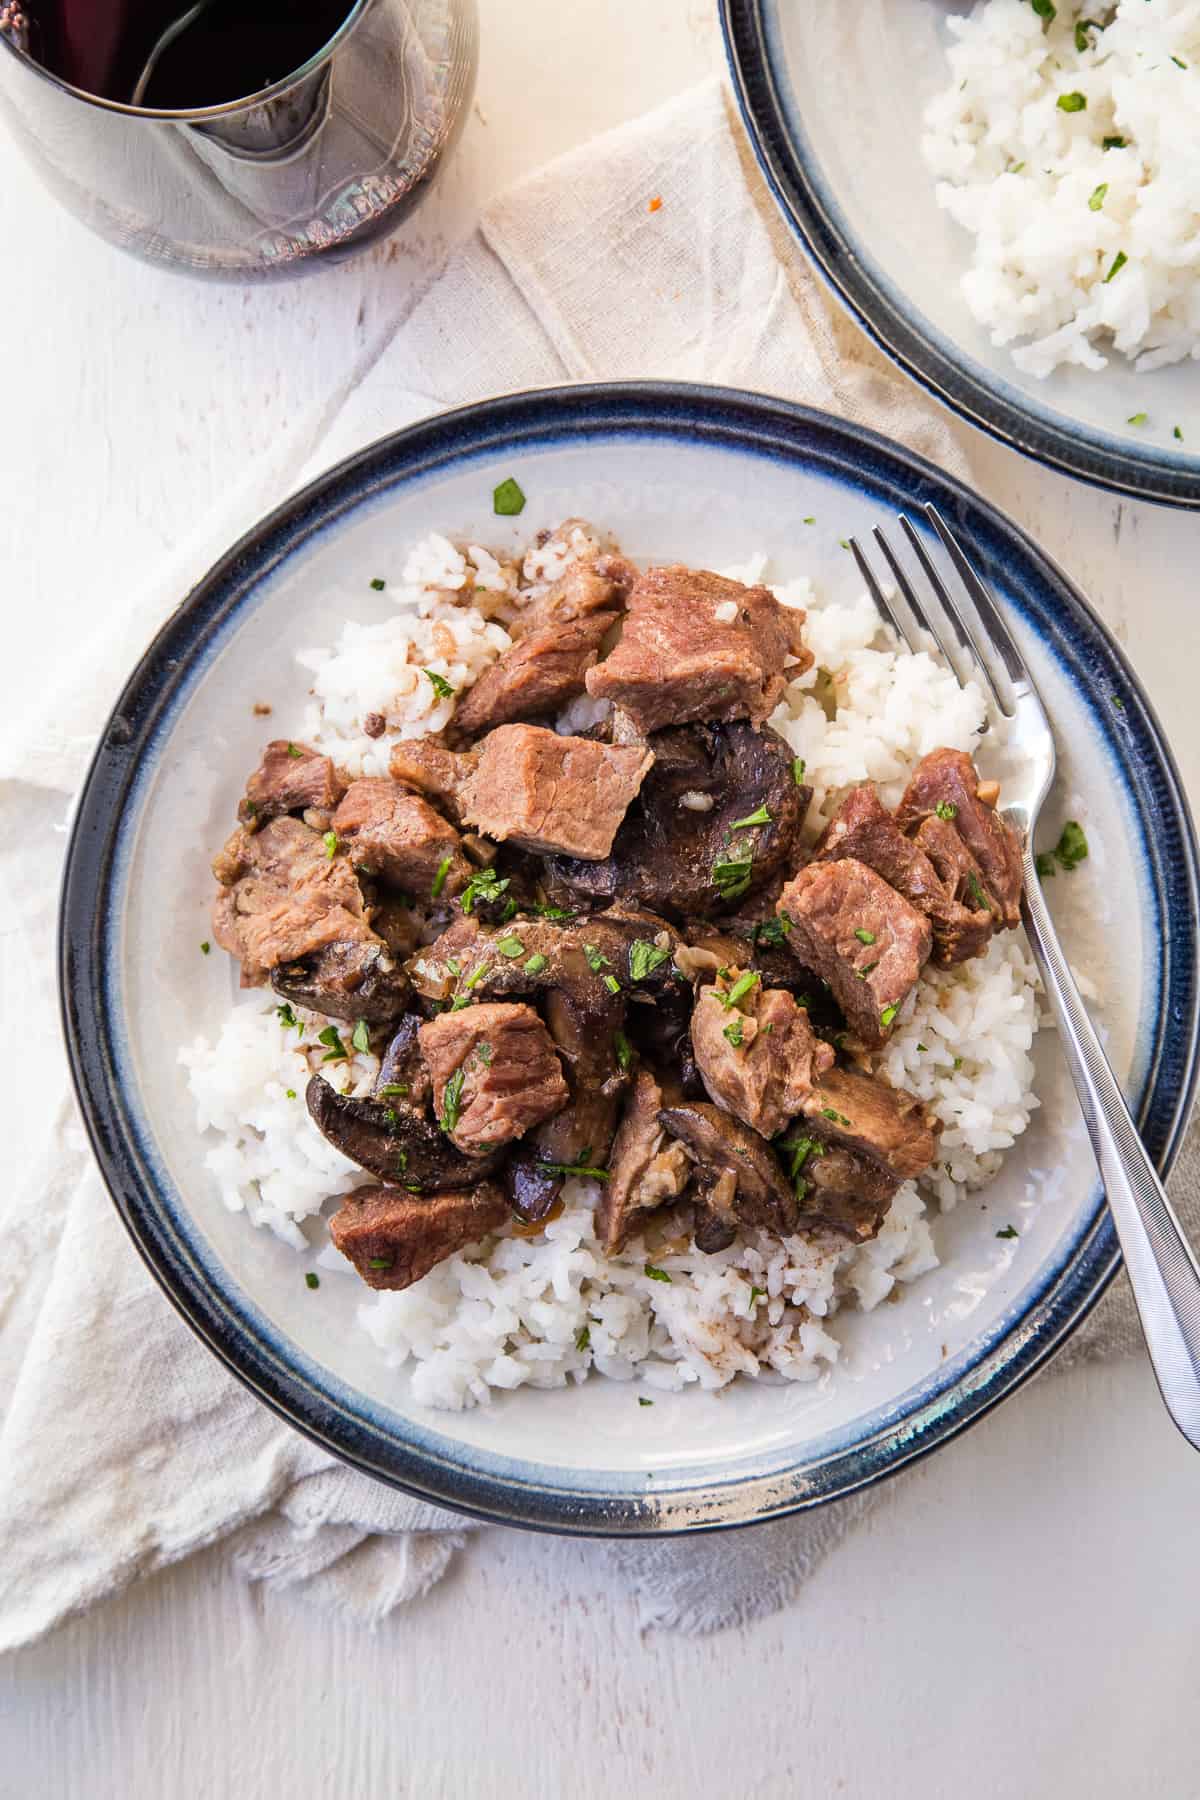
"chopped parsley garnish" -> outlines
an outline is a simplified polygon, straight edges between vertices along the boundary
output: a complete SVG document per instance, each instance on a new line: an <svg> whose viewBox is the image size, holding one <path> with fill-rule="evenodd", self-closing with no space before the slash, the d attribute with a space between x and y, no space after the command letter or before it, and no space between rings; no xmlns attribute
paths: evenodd
<svg viewBox="0 0 1200 1800"><path fill-rule="evenodd" d="M305 1278L306 1286L311 1290L315 1290L319 1288L320 1284L319 1278L317 1274L311 1271L306 1273Z"/></svg>
<svg viewBox="0 0 1200 1800"><path fill-rule="evenodd" d="M1115 709L1122 712L1125 710L1124 701L1115 693L1110 696L1111 702Z"/></svg>
<svg viewBox="0 0 1200 1800"><path fill-rule="evenodd" d="M1074 40L1076 49L1081 53L1086 52L1090 47L1089 31L1105 29L1099 22L1085 19L1076 22L1074 29Z"/></svg>
<svg viewBox="0 0 1200 1800"><path fill-rule="evenodd" d="M751 931L751 944L756 949L761 943L775 948L785 944L787 936L792 929L792 921L786 913L781 913L775 917L755 924Z"/></svg>
<svg viewBox="0 0 1200 1800"><path fill-rule="evenodd" d="M525 971L532 975L537 975L543 972L547 966L547 959L544 954L535 952L527 960L524 965Z"/></svg>
<svg viewBox="0 0 1200 1800"><path fill-rule="evenodd" d="M644 1273L647 1278L660 1282L670 1283L672 1279L668 1272L654 1265L647 1263L644 1268Z"/></svg>
<svg viewBox="0 0 1200 1800"><path fill-rule="evenodd" d="M287 743L287 755L289 759L298 760L303 758L303 751L293 742Z"/></svg>
<svg viewBox="0 0 1200 1800"><path fill-rule="evenodd" d="M1056 7L1051 0L1031 0L1032 11L1048 23L1052 22L1056 16Z"/></svg>
<svg viewBox="0 0 1200 1800"><path fill-rule="evenodd" d="M798 787L803 784L806 768L806 760L801 758L794 758L792 765L792 773L794 785Z"/></svg>
<svg viewBox="0 0 1200 1800"><path fill-rule="evenodd" d="M752 855L748 851L743 853L740 849L735 853L731 845L727 843L724 854L715 860L712 869L712 880L722 900L734 901L742 897L747 891L751 882L753 863Z"/></svg>
<svg viewBox="0 0 1200 1800"><path fill-rule="evenodd" d="M876 943L876 934L864 928L855 928L854 935L859 942L868 946Z"/></svg>
<svg viewBox="0 0 1200 1800"><path fill-rule="evenodd" d="M1130 416L1127 420L1127 424L1137 427L1144 425L1147 421L1148 417L1147 413L1143 411Z"/></svg>
<svg viewBox="0 0 1200 1800"><path fill-rule="evenodd" d="M733 823L731 829L736 831L769 824L772 822L772 817L765 803L752 813Z"/></svg>
<svg viewBox="0 0 1200 1800"><path fill-rule="evenodd" d="M922 1042L918 1042L916 1047L919 1052L928 1052L928 1046Z"/></svg>
<svg viewBox="0 0 1200 1800"><path fill-rule="evenodd" d="M1184 435L1180 426L1176 425L1173 429L1173 437L1179 441L1183 441L1183 435Z"/></svg>
<svg viewBox="0 0 1200 1800"><path fill-rule="evenodd" d="M604 985L611 994L617 995L621 993L621 986L619 980L614 976L610 974L603 977Z"/></svg>
<svg viewBox="0 0 1200 1800"><path fill-rule="evenodd" d="M526 910L554 922L564 922L573 919L576 915L574 910L564 908L560 906L547 904L530 905Z"/></svg>
<svg viewBox="0 0 1200 1800"><path fill-rule="evenodd" d="M1035 864L1038 876L1043 880L1056 875L1057 871L1054 857L1052 852L1043 852L1037 854L1035 858Z"/></svg>
<svg viewBox="0 0 1200 1800"><path fill-rule="evenodd" d="M638 1403L640 1407L651 1407L655 1404L653 1401L643 1396L638 1396Z"/></svg>
<svg viewBox="0 0 1200 1800"><path fill-rule="evenodd" d="M202 953L206 956L210 954L211 950L211 945L209 941L202 941L200 947Z"/></svg>
<svg viewBox="0 0 1200 1800"><path fill-rule="evenodd" d="M598 973L606 966L611 966L610 959L606 956L593 944L584 943L583 947L584 955L589 967L593 972Z"/></svg>
<svg viewBox="0 0 1200 1800"><path fill-rule="evenodd" d="M1117 135L1107 136L1102 139L1102 150L1107 151L1113 149L1117 149L1126 147L1127 141L1123 136Z"/></svg>
<svg viewBox="0 0 1200 1800"><path fill-rule="evenodd" d="M324 833L322 840L326 849L327 857L331 860L335 857L340 847L339 839L336 832L331 829Z"/></svg>
<svg viewBox="0 0 1200 1800"><path fill-rule="evenodd" d="M1081 826L1075 821L1068 821L1064 826L1060 839L1053 852L1064 871L1071 871L1088 856L1088 846L1085 834Z"/></svg>
<svg viewBox="0 0 1200 1800"><path fill-rule="evenodd" d="M623 1072L628 1071L632 1061L633 1049L629 1039L623 1031L618 1030L614 1035L613 1043L618 1066Z"/></svg>
<svg viewBox="0 0 1200 1800"><path fill-rule="evenodd" d="M406 1096L409 1092L409 1084L403 1083L389 1083L378 1089L378 1095L383 1096Z"/></svg>
<svg viewBox="0 0 1200 1800"><path fill-rule="evenodd" d="M805 525L814 525L816 522L816 517L811 515L806 517L802 520Z"/></svg>
<svg viewBox="0 0 1200 1800"><path fill-rule="evenodd" d="M1108 192L1108 183L1102 183L1095 188L1089 198L1088 205L1090 210L1097 212L1101 210Z"/></svg>
<svg viewBox="0 0 1200 1800"><path fill-rule="evenodd" d="M888 1029L894 1020L899 1010L898 1005L892 1004L883 1009L880 1016L881 1029Z"/></svg>
<svg viewBox="0 0 1200 1800"><path fill-rule="evenodd" d="M507 923L516 915L519 909L518 905L515 899L510 898L505 904L501 914L500 923Z"/></svg>
<svg viewBox="0 0 1200 1800"><path fill-rule="evenodd" d="M936 816L945 821L951 821L956 818L958 809L955 803L940 800L935 807Z"/></svg>
<svg viewBox="0 0 1200 1800"><path fill-rule="evenodd" d="M724 1028L723 1035L734 1049L742 1047L744 1031L744 1020L740 1014Z"/></svg>
<svg viewBox="0 0 1200 1800"><path fill-rule="evenodd" d="M496 487L493 492L494 513L498 516L516 516L522 512L526 504L526 496L515 479L507 478Z"/></svg>
<svg viewBox="0 0 1200 1800"><path fill-rule="evenodd" d="M295 1100L297 1097L297 1093L295 1089L290 1088L286 1090L286 1097L290 1100Z"/></svg>
<svg viewBox="0 0 1200 1800"><path fill-rule="evenodd" d="M590 1347L590 1328L585 1325L576 1332L574 1341L576 1350L582 1353Z"/></svg>
<svg viewBox="0 0 1200 1800"><path fill-rule="evenodd" d="M753 1311L759 1298L767 1298L766 1291L755 1286L751 1288L749 1303L750 1309Z"/></svg>
<svg viewBox="0 0 1200 1800"><path fill-rule="evenodd" d="M572 1164L538 1160L535 1166L543 1172L564 1177L575 1177L607 1182L610 1178L608 1170L588 1164L586 1159L590 1152L590 1148L584 1152L582 1161Z"/></svg>
<svg viewBox="0 0 1200 1800"><path fill-rule="evenodd" d="M275 1008L278 1019L285 1030L295 1028L302 1036L304 1029L304 1023L298 1019L290 1003L285 1003Z"/></svg>
<svg viewBox="0 0 1200 1800"><path fill-rule="evenodd" d="M429 680L437 696L443 699L455 697L457 691L440 673L424 667L423 672Z"/></svg>
<svg viewBox="0 0 1200 1800"><path fill-rule="evenodd" d="M1056 103L1059 110L1065 113L1078 113L1086 109L1087 103L1085 95L1077 89L1059 96Z"/></svg>
<svg viewBox="0 0 1200 1800"><path fill-rule="evenodd" d="M860 980L864 980L879 967L879 960L877 959L856 970L857 975Z"/></svg>
<svg viewBox="0 0 1200 1800"><path fill-rule="evenodd" d="M363 1019L359 1019L355 1024L351 1038L351 1042L355 1050L362 1053L370 1052L370 1037L367 1022Z"/></svg>
<svg viewBox="0 0 1200 1800"><path fill-rule="evenodd" d="M832 1108L822 1109L822 1116L845 1127L850 1127L851 1122L846 1116L842 1115Z"/></svg>
<svg viewBox="0 0 1200 1800"><path fill-rule="evenodd" d="M1186 70L1189 65L1175 55L1172 55L1170 59L1176 66L1182 70Z"/></svg>
<svg viewBox="0 0 1200 1800"><path fill-rule="evenodd" d="M368 1259L368 1267L377 1270L382 1270L389 1269L393 1265L394 1258L390 1256L386 1257L376 1257Z"/></svg>
<svg viewBox="0 0 1200 1800"><path fill-rule="evenodd" d="M1107 273L1103 279L1103 284L1110 282L1126 264L1128 260L1127 254L1121 249L1116 255Z"/></svg>
<svg viewBox="0 0 1200 1800"><path fill-rule="evenodd" d="M996 1232L996 1237L1000 1239L1016 1239L1019 1235L1018 1231L1010 1224Z"/></svg>
<svg viewBox="0 0 1200 1800"><path fill-rule="evenodd" d="M630 949L629 968L631 980L636 983L642 981L670 957L670 950L662 948L648 940L638 939L633 942Z"/></svg>
<svg viewBox="0 0 1200 1800"><path fill-rule="evenodd" d="M953 1067L956 1072L963 1066L963 1056L955 1056L953 1059Z"/></svg>
<svg viewBox="0 0 1200 1800"><path fill-rule="evenodd" d="M323 1063L334 1061L348 1060L348 1053L335 1025L329 1025L318 1034L319 1042L327 1046L326 1054L321 1058Z"/></svg>
<svg viewBox="0 0 1200 1800"><path fill-rule="evenodd" d="M445 886L446 880L452 865L453 858L447 855L440 863L431 885L431 898L436 899L440 896Z"/></svg>
<svg viewBox="0 0 1200 1800"><path fill-rule="evenodd" d="M499 878L494 868L485 868L474 873L461 894L460 901L463 912L469 915L478 901L490 901L498 898L509 888L511 878Z"/></svg>
<svg viewBox="0 0 1200 1800"><path fill-rule="evenodd" d="M443 1089L442 1104L442 1114L439 1122L443 1133L450 1134L455 1129L461 1116L462 1096L464 1081L464 1070L460 1066L447 1080Z"/></svg>
<svg viewBox="0 0 1200 1800"><path fill-rule="evenodd" d="M464 984L465 991L475 990L488 973L489 965L485 962L480 962L467 978Z"/></svg>
<svg viewBox="0 0 1200 1800"><path fill-rule="evenodd" d="M386 586L386 581L382 578L375 577L371 580L370 585L371 589L377 592L383 591Z"/></svg>
<svg viewBox="0 0 1200 1800"><path fill-rule="evenodd" d="M736 1006L762 980L758 971L749 971L740 975L728 992L722 993L718 989L713 990L726 1010Z"/></svg>
<svg viewBox="0 0 1200 1800"><path fill-rule="evenodd" d="M982 889L975 871L971 870L967 877L967 885L977 910L992 910L991 902Z"/></svg>
<svg viewBox="0 0 1200 1800"><path fill-rule="evenodd" d="M497 941L496 948L499 953L509 959L515 959L525 955L525 944L514 935L508 935Z"/></svg>
<svg viewBox="0 0 1200 1800"><path fill-rule="evenodd" d="M384 1119L390 1130L394 1131L399 1128L399 1114L395 1109L389 1107L384 1110ZM398 1163L401 1170L405 1169L407 1162L407 1155L406 1151L401 1151L398 1159Z"/></svg>

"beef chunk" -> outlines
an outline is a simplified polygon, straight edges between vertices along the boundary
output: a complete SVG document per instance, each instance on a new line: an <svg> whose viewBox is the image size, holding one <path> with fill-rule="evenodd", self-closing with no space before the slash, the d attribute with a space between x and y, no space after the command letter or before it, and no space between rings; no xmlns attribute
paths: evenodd
<svg viewBox="0 0 1200 1800"><path fill-rule="evenodd" d="M620 614L600 612L560 625L548 624L521 639L482 674L458 706L453 723L456 733L474 736L513 721L540 717L557 711L584 691L586 672L596 664L603 639Z"/></svg>
<svg viewBox="0 0 1200 1800"><path fill-rule="evenodd" d="M548 627L560 628L602 612L621 612L636 577L636 569L621 556L605 552L591 558L582 558L570 564L560 578L518 614L509 629L514 641L520 641Z"/></svg>
<svg viewBox="0 0 1200 1800"><path fill-rule="evenodd" d="M824 1074L804 1108L805 1130L819 1141L848 1149L869 1158L898 1181L919 1177L932 1163L942 1127L917 1097L864 1073L836 1067Z"/></svg>
<svg viewBox="0 0 1200 1800"><path fill-rule="evenodd" d="M979 906L977 896L986 895L981 870L952 823L934 814L923 819L915 834L914 844L929 859L943 884L946 898L940 912L930 914L934 935L933 961L941 966L952 966L984 953L998 923L997 915L990 905Z"/></svg>
<svg viewBox="0 0 1200 1800"><path fill-rule="evenodd" d="M667 1101L659 1078L647 1068L639 1069L616 1134L609 1160L609 1182L604 1186L597 1214L597 1231L607 1255L617 1253L640 1224L642 1215L659 1208L681 1194L692 1174L692 1166L680 1143L668 1139L658 1116Z"/></svg>
<svg viewBox="0 0 1200 1800"><path fill-rule="evenodd" d="M324 838L296 819L280 816L252 835L242 829L234 834L214 866L227 883L218 893L212 918L216 940L242 963L243 985L259 985L266 973L285 963L294 963L333 944L362 944L386 955L385 947L370 927L360 883L348 858L342 853L331 854Z"/></svg>
<svg viewBox="0 0 1200 1800"><path fill-rule="evenodd" d="M532 1007L524 1004L486 1003L443 1014L420 1026L420 1045L432 1079L435 1111L452 1142L467 1155L486 1151L516 1139L564 1106L569 1096L558 1057L544 1024Z"/></svg>
<svg viewBox="0 0 1200 1800"><path fill-rule="evenodd" d="M458 1150L443 1132L408 1106L396 1104L391 1098L360 1099L340 1094L319 1075L313 1075L304 1092L310 1116L327 1140L357 1165L381 1180L402 1185L408 1190L427 1194L467 1188L491 1173L500 1159L500 1151L468 1157Z"/></svg>
<svg viewBox="0 0 1200 1800"><path fill-rule="evenodd" d="M835 1062L833 1050L814 1036L805 1013L788 991L763 989L758 982L734 1002L729 997L741 984L735 969L700 991L693 1014L691 1032L697 1064L711 1099L765 1137L777 1136L810 1098L814 1082Z"/></svg>
<svg viewBox="0 0 1200 1800"><path fill-rule="evenodd" d="M634 584L622 638L610 656L586 674L587 690L593 697L612 700L646 733L692 721L750 719L756 726L769 718L785 687L784 663L790 656L799 659L792 673L797 675L812 664L801 637L804 613L783 608L766 587L748 587L710 573L673 565L642 572Z"/></svg>
<svg viewBox="0 0 1200 1800"><path fill-rule="evenodd" d="M423 1199L393 1187L362 1188L349 1196L329 1224L332 1241L371 1289L399 1290L411 1286L445 1258L474 1244L502 1226L509 1215L503 1192L494 1183L485 1183L466 1191L446 1191Z"/></svg>
<svg viewBox="0 0 1200 1800"><path fill-rule="evenodd" d="M439 896L449 897L462 891L473 872L462 851L458 832L423 798L385 777L359 779L349 786L333 817L332 827L357 868L392 887L424 899L437 887Z"/></svg>
<svg viewBox="0 0 1200 1800"><path fill-rule="evenodd" d="M793 866L811 790L795 785L792 751L776 733L739 723L721 726L689 726L658 733L647 742L655 760L612 843L611 855L589 863L557 857L550 866L551 882L597 899L613 898L672 914L706 914L736 905ZM758 814L765 805L769 822L736 830L738 822Z"/></svg>
<svg viewBox="0 0 1200 1800"><path fill-rule="evenodd" d="M967 888L965 867L948 874L947 866L959 852L964 864L976 865L952 827L935 815L924 821L921 830L933 829L923 838L919 830L915 840L906 836L878 798L874 785L868 782L850 792L815 848L813 860L830 861L852 857L871 868L930 919L933 935L933 961L943 967L963 961L983 949L991 935L992 914L962 903ZM929 854L935 846L941 846L937 855Z"/></svg>
<svg viewBox="0 0 1200 1800"><path fill-rule="evenodd" d="M865 1045L878 1047L886 1040L897 1012L916 981L932 947L929 921L864 863L850 857L836 862L809 865L784 887L778 909L793 923L787 946L802 963L825 979L852 1028Z"/></svg>
<svg viewBox="0 0 1200 1800"><path fill-rule="evenodd" d="M239 809L239 817L253 829L277 816L309 810L328 812L337 806L346 786L330 759L301 744L287 740L275 740L267 745L261 765L248 779L245 798Z"/></svg>
<svg viewBox="0 0 1200 1800"><path fill-rule="evenodd" d="M756 1133L722 1109L697 1100L664 1108L658 1117L666 1130L688 1148L697 1166L699 1192L696 1242L706 1253L728 1246L739 1226L760 1227L785 1237L796 1229L797 1199L769 1145Z"/></svg>
<svg viewBox="0 0 1200 1800"><path fill-rule="evenodd" d="M941 747L925 756L914 771L897 812L897 821L903 829L910 830L933 815L953 824L982 874L983 890L976 895L971 887L970 898L977 907L993 902L1003 927L1012 928L1019 923L1023 880L1022 847L1018 834L980 796L980 779L971 758L963 752Z"/></svg>
<svg viewBox="0 0 1200 1800"><path fill-rule="evenodd" d="M455 823L461 823L465 791L477 764L475 752L453 752L440 738L427 737L397 743L392 749L389 766L393 779L433 799Z"/></svg>
<svg viewBox="0 0 1200 1800"><path fill-rule="evenodd" d="M608 855L618 828L654 759L650 751L635 747L609 747L529 725L507 725L492 732L479 745L479 761L467 785L463 818L496 841L510 840L528 850L599 860Z"/></svg>

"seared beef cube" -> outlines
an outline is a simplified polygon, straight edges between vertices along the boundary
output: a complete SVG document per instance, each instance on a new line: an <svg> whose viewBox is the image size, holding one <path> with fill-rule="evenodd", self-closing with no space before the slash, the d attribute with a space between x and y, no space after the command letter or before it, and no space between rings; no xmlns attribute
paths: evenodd
<svg viewBox="0 0 1200 1800"><path fill-rule="evenodd" d="M822 1142L847 1148L873 1160L899 1182L923 1174L933 1161L942 1126L917 1097L867 1074L836 1067L824 1074L804 1108L805 1131Z"/></svg>
<svg viewBox="0 0 1200 1800"><path fill-rule="evenodd" d="M471 737L512 721L534 718L555 712L584 691L586 672L596 664L604 637L620 615L602 612L567 623L546 625L530 633L486 669L456 709L454 731Z"/></svg>
<svg viewBox="0 0 1200 1800"><path fill-rule="evenodd" d="M784 608L765 587L747 587L708 572L675 566L646 570L635 582L621 639L610 656L586 674L587 692L621 707L644 733L692 721L748 719L758 726L765 722L778 702L788 678L802 673L813 661L802 642L803 612ZM799 659L786 676L783 667L789 658Z"/></svg>
<svg viewBox="0 0 1200 1800"><path fill-rule="evenodd" d="M745 978L732 969L710 986L702 988L693 1011L691 1034L697 1064L711 1099L768 1139L777 1135L802 1109L819 1077L835 1062L832 1048L814 1036L806 1014L788 991L762 989L758 982L734 999Z"/></svg>
<svg viewBox="0 0 1200 1800"><path fill-rule="evenodd" d="M609 1179L603 1188L597 1215L597 1231L606 1254L615 1255L640 1226L643 1215L659 1208L681 1195L692 1174L692 1165L680 1143L669 1139L658 1117L666 1102L660 1080L646 1067L639 1069L616 1134L609 1160Z"/></svg>
<svg viewBox="0 0 1200 1800"><path fill-rule="evenodd" d="M388 1025L402 1013L410 998L408 978L381 940L332 943L298 962L281 965L272 972L271 985L281 998L343 1021L362 1021L373 1026Z"/></svg>
<svg viewBox="0 0 1200 1800"><path fill-rule="evenodd" d="M360 1098L341 1094L319 1075L311 1076L304 1094L310 1117L326 1139L345 1156L382 1181L404 1186L408 1191L429 1194L462 1189L474 1185L491 1173L501 1158L501 1149L483 1156L468 1156L459 1151L442 1131L416 1111L392 1097Z"/></svg>
<svg viewBox="0 0 1200 1800"><path fill-rule="evenodd" d="M636 577L635 568L619 555L603 553L593 558L582 559L570 564L562 576L534 601L518 613L509 629L514 641L520 641L550 626L561 628L599 613L620 613Z"/></svg>
<svg viewBox="0 0 1200 1800"><path fill-rule="evenodd" d="M784 1237L796 1230L797 1200L770 1146L758 1134L720 1108L696 1100L664 1108L658 1117L666 1130L688 1148L697 1167L696 1180L699 1190L696 1243L706 1253L728 1246L738 1226L759 1227Z"/></svg>
<svg viewBox="0 0 1200 1800"><path fill-rule="evenodd" d="M355 867L389 885L422 900L430 897L436 887L438 897L448 898L462 891L473 872L462 851L459 833L423 798L385 777L353 781L333 816L332 829L347 850Z"/></svg>
<svg viewBox="0 0 1200 1800"><path fill-rule="evenodd" d="M660 732L647 742L655 760L604 861L586 863L557 858L551 866L552 879L575 892L599 899L616 899L673 914L707 914L736 905L794 866L811 790L795 783L791 748L774 732L736 723L722 726L691 726Z"/></svg>
<svg viewBox="0 0 1200 1800"><path fill-rule="evenodd" d="M266 973L282 964L297 962L332 944L368 944L382 952L385 948L368 923L360 884L346 855L334 852L322 837L294 818L282 817L271 821L256 835L242 834L238 853L227 846L219 865L228 873L239 871L233 884L219 891L214 907L213 922L215 939L243 964L243 985L258 985Z"/></svg>
<svg viewBox="0 0 1200 1800"><path fill-rule="evenodd" d="M782 1149L794 1162L800 1213L799 1224L802 1229L828 1228L861 1244L877 1236L899 1186L899 1179L866 1155L849 1149L825 1145L807 1132L807 1127L790 1135Z"/></svg>
<svg viewBox="0 0 1200 1800"><path fill-rule="evenodd" d="M561 1065L545 1026L533 1008L525 1004L483 1003L457 1012L446 1012L420 1026L420 1046L432 1079L435 1112L451 1141L466 1154L486 1153L521 1136L565 1105L569 1096Z"/></svg>
<svg viewBox="0 0 1200 1800"><path fill-rule="evenodd" d="M851 791L814 849L814 861L830 861L852 857L870 867L930 919L933 935L932 961L943 967L965 960L984 948L991 934L992 914L964 904L967 866L977 867L952 827L935 815L924 821L914 840L904 835L893 816L884 808L870 782ZM947 872L956 852L961 858L961 866Z"/></svg>
<svg viewBox="0 0 1200 1800"><path fill-rule="evenodd" d="M479 745L479 762L467 786L464 818L490 838L512 842L527 850L598 860L608 855L618 828L654 760L652 752L639 747L609 747L530 725L508 725L491 732Z"/></svg>
<svg viewBox="0 0 1200 1800"><path fill-rule="evenodd" d="M319 754L308 747L290 740L275 740L268 744L259 768L248 778L245 798L239 809L240 818L253 829L276 816L312 810L327 813L337 806L346 786L329 757Z"/></svg>
<svg viewBox="0 0 1200 1800"><path fill-rule="evenodd" d="M477 1243L505 1223L509 1211L503 1192L494 1183L485 1183L466 1191L449 1191L422 1198L392 1187L361 1189L349 1196L330 1222L330 1234L335 1247L351 1262L362 1279L373 1289L397 1290L409 1287L448 1257Z"/></svg>
<svg viewBox="0 0 1200 1800"><path fill-rule="evenodd" d="M1022 845L1019 836L980 795L980 778L970 757L963 752L942 747L925 756L914 771L897 812L897 823L908 831L933 815L953 824L982 873L983 888L977 895L969 882L970 900L977 908L994 902L1002 926L1013 929L1019 922L1023 880Z"/></svg>
<svg viewBox="0 0 1200 1800"><path fill-rule="evenodd" d="M440 738L429 737L399 742L392 749L389 767L393 779L433 799L454 822L461 823L463 802L466 788L476 766L477 758L474 752L453 752Z"/></svg>
<svg viewBox="0 0 1200 1800"><path fill-rule="evenodd" d="M804 965L825 979L851 1026L865 1045L879 1047L886 1039L901 1006L914 985L931 950L932 934L928 920L868 866L848 857L838 862L808 865L784 888L778 909L793 925L787 939L789 949Z"/></svg>

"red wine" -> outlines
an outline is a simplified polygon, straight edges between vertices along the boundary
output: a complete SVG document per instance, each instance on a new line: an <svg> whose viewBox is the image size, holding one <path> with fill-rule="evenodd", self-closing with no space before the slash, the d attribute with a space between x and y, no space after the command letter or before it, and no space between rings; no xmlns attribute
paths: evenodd
<svg viewBox="0 0 1200 1800"><path fill-rule="evenodd" d="M139 104L157 110L190 110L226 104L251 95L299 70L330 41L354 8L354 0L212 0L160 52ZM197 0L29 0L32 19L31 53L49 70L87 93L128 104L151 56L166 32L193 10Z"/></svg>

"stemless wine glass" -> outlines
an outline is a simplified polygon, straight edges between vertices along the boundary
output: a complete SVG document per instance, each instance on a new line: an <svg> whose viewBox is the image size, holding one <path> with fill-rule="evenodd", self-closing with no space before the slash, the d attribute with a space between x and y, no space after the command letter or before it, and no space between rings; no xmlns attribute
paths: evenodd
<svg viewBox="0 0 1200 1800"><path fill-rule="evenodd" d="M46 184L85 224L115 244L156 263L199 276L243 280L290 277L353 254L394 229L423 197L457 137L473 92L477 59L476 0L346 0L347 15L328 43L301 68L258 92L226 104L185 111L157 110L89 95L47 70L30 56L20 8L0 0L0 107ZM37 0L23 0L25 14L36 10Z"/></svg>

